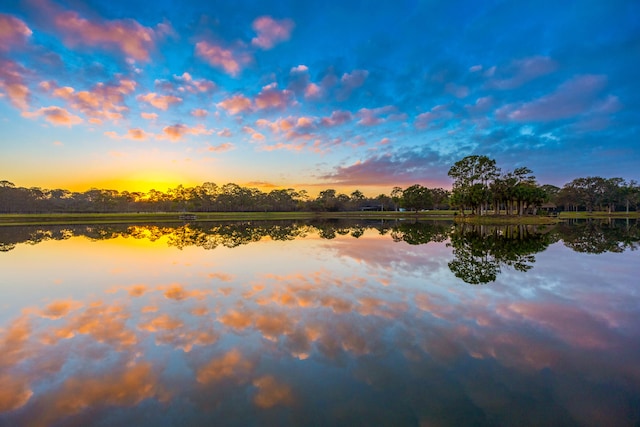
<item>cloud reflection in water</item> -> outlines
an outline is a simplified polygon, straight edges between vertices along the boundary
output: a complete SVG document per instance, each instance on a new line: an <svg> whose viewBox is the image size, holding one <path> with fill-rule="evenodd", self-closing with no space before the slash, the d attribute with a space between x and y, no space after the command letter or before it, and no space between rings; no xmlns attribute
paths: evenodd
<svg viewBox="0 0 640 427"><path fill-rule="evenodd" d="M179 419L183 425L213 422L217 425L342 425L365 424L388 425L627 425L640 419L636 397L640 395L640 369L635 362L640 355L639 300L628 288L638 271L630 265L637 260L634 252L604 254L609 268L585 283L574 275L584 256L552 240L537 257L535 269L525 272L507 270L488 287L466 286L446 266L454 258L446 238L420 245L367 229L357 237L340 233L332 240L320 239L309 229L302 240L265 240L259 245L241 245L225 252L165 248L175 259L176 280L120 281L94 290L94 296L44 297L22 310L22 314L0 327L0 424L23 425L160 424ZM271 271L260 270L250 261L258 256L269 260ZM552 278L563 286L547 286L544 274L562 272L563 276ZM28 248L36 255L46 256L46 245ZM124 264L126 255L113 250L111 256ZM84 241L86 252L101 243Z"/></svg>

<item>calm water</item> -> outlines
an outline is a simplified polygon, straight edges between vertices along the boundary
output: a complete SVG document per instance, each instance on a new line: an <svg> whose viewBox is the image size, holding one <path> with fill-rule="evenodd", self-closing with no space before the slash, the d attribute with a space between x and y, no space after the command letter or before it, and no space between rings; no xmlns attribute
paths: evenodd
<svg viewBox="0 0 640 427"><path fill-rule="evenodd" d="M477 227L454 228L450 223L282 223L263 223L126 226L73 226L0 228L0 426L179 426L202 425L231 426L526 426L639 426L640 420L640 255L640 235L638 223L584 223L544 229Z"/></svg>

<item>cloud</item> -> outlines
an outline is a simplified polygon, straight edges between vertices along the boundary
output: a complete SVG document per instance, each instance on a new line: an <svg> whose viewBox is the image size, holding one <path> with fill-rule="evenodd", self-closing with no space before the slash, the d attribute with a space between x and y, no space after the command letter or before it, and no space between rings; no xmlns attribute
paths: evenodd
<svg viewBox="0 0 640 427"><path fill-rule="evenodd" d="M0 51L7 51L18 46L25 44L26 40L32 35L32 32L26 24L21 20L11 15L4 14L0 13Z"/></svg>
<svg viewBox="0 0 640 427"><path fill-rule="evenodd" d="M330 127L341 125L347 123L353 119L352 113L348 111L343 111L337 110L332 112L331 116L322 118L320 121L321 126Z"/></svg>
<svg viewBox="0 0 640 427"><path fill-rule="evenodd" d="M209 80L203 79L194 79L189 72L185 72L181 75L173 75L172 80L156 79L154 83L155 86L165 92L176 94L192 93L193 94L209 92L213 92L217 87L215 83Z"/></svg>
<svg viewBox="0 0 640 427"><path fill-rule="evenodd" d="M48 10L53 16L53 23L67 46L72 47L83 45L91 47L100 47L119 52L135 60L146 61L150 60L150 53L155 50L157 41L165 36L174 33L169 23L159 23L155 29L144 26L132 19L107 20L97 19L88 19L81 17L76 11L63 11L53 4L42 1L41 4L45 4Z"/></svg>
<svg viewBox="0 0 640 427"><path fill-rule="evenodd" d="M159 95L156 93L152 92L145 95L137 95L136 100L148 103L156 108L166 111L171 105L176 104L182 102L182 98L176 96L170 95Z"/></svg>
<svg viewBox="0 0 640 427"><path fill-rule="evenodd" d="M553 93L529 102L508 104L496 110L496 117L501 120L519 122L545 122L572 118L586 113L597 112L605 114L613 112L621 107L616 96L610 96L604 99L598 97L608 83L606 77L601 75L580 75L573 78L559 86Z"/></svg>
<svg viewBox="0 0 640 427"><path fill-rule="evenodd" d="M44 107L34 112L23 112L22 115L28 118L33 118L43 116L47 121L56 126L65 126L70 127L82 123L83 119L78 116L72 114L63 108L55 106L48 107Z"/></svg>
<svg viewBox="0 0 640 427"><path fill-rule="evenodd" d="M138 325L138 329L150 332L163 331L169 331L181 328L184 326L184 322L177 318L172 317L167 314L163 314L153 319L146 323L142 323Z"/></svg>
<svg viewBox="0 0 640 427"><path fill-rule="evenodd" d="M174 79L179 82L184 84L176 89L179 91L188 91L193 93L200 92L210 92L214 91L217 87L215 83L209 80L203 79L194 79L189 73L185 72L181 76L174 75Z"/></svg>
<svg viewBox="0 0 640 427"><path fill-rule="evenodd" d="M337 93L337 99L340 101L348 99L353 91L355 89L363 85L367 78L369 74L369 72L365 70L355 70L350 73L344 73L340 79L340 86Z"/></svg>
<svg viewBox="0 0 640 427"><path fill-rule="evenodd" d="M494 101L491 96L479 97L474 104L465 105L465 107L471 115L480 114L488 112L493 105Z"/></svg>
<svg viewBox="0 0 640 427"><path fill-rule="evenodd" d="M0 358L0 369L12 366L20 362L26 354L26 345L32 333L32 327L27 318L23 316L10 323L8 327L4 327L0 332L0 354L2 354L2 358Z"/></svg>
<svg viewBox="0 0 640 427"><path fill-rule="evenodd" d="M195 109L191 111L190 114L195 117L202 118L206 117L208 115L208 111L204 109Z"/></svg>
<svg viewBox="0 0 640 427"><path fill-rule="evenodd" d="M291 19L275 20L269 16L262 16L254 20L252 27L257 34L255 38L252 39L251 44L265 50L271 49L277 44L289 40L292 31L295 25Z"/></svg>
<svg viewBox="0 0 640 427"><path fill-rule="evenodd" d="M453 83L447 83L445 86L445 91L453 95L457 98L464 98L468 96L470 92L468 87L466 86L461 85L457 85Z"/></svg>
<svg viewBox="0 0 640 427"><path fill-rule="evenodd" d="M255 104L258 109L283 109L292 101L293 93L287 89L279 90L276 83L271 83L270 85L264 86L255 99Z"/></svg>
<svg viewBox="0 0 640 427"><path fill-rule="evenodd" d="M26 74L26 70L19 64L11 60L0 58L0 89L4 91L13 105L17 108L23 111L27 110L29 106L30 91L27 85L25 84L23 76Z"/></svg>
<svg viewBox="0 0 640 427"><path fill-rule="evenodd" d="M0 375L0 384L2 384L2 388L0 390L0 413L5 413L19 408L25 405L29 401L33 394L33 392L29 387L27 381L7 375Z"/></svg>
<svg viewBox="0 0 640 427"><path fill-rule="evenodd" d="M397 113L397 107L390 105L373 109L363 108L356 113L359 118L358 124L365 126L375 126L383 123L389 120L402 120L406 118L406 115L401 113Z"/></svg>
<svg viewBox="0 0 640 427"><path fill-rule="evenodd" d="M126 134L122 135L118 135L116 132L110 131L103 133L107 136L114 139L126 139L140 141L144 141L151 137L152 135L139 128L133 128L128 130Z"/></svg>
<svg viewBox="0 0 640 427"><path fill-rule="evenodd" d="M224 71L232 76L236 76L241 72L242 68L252 62L251 56L247 53L240 50L233 51L211 43L207 41L202 41L197 43L196 44L196 55L207 62L211 65L218 68L222 68Z"/></svg>
<svg viewBox="0 0 640 427"><path fill-rule="evenodd" d="M251 135L252 139L259 141L263 141L265 138L265 136L254 129L248 126L245 126L242 128L243 132L244 132L250 135Z"/></svg>
<svg viewBox="0 0 640 427"><path fill-rule="evenodd" d="M248 377L254 368L254 363L246 358L236 349L232 349L222 356L211 360L200 368L198 370L196 374L196 379L199 384L207 384L216 383L225 379L232 379L239 383L243 383L248 381Z"/></svg>
<svg viewBox="0 0 640 427"><path fill-rule="evenodd" d="M158 114L154 113L149 113L143 112L139 115L143 118L149 120L155 120L158 118Z"/></svg>
<svg viewBox="0 0 640 427"><path fill-rule="evenodd" d="M212 152L225 152L233 149L234 145L232 143L226 142L227 143L223 143L216 145L210 145L208 146L207 151Z"/></svg>
<svg viewBox="0 0 640 427"><path fill-rule="evenodd" d="M322 97L322 92L320 86L314 83L309 83L305 88L304 93L304 97L307 99L317 99L321 97Z"/></svg>
<svg viewBox="0 0 640 427"><path fill-rule="evenodd" d="M229 114L234 115L242 112L247 111L252 109L252 101L248 98L242 95L237 95L226 99L217 104L217 107L226 110Z"/></svg>
<svg viewBox="0 0 640 427"><path fill-rule="evenodd" d="M227 138L233 136L232 132L227 128L225 128L217 132L217 135L221 137L225 137Z"/></svg>
<svg viewBox="0 0 640 427"><path fill-rule="evenodd" d="M498 69L492 68L488 73L492 78L487 82L487 86L491 88L503 90L512 89L516 88L530 81L547 74L551 73L557 69L558 64L549 57L541 56L536 56L513 61L509 66L502 69Z"/></svg>
<svg viewBox="0 0 640 427"><path fill-rule="evenodd" d="M68 339L73 337L77 334L90 335L96 342L106 343L114 347L119 349L131 346L137 342L137 337L135 333L128 328L126 324L129 314L124 307L115 305L106 305L101 302L96 302L91 304L88 308L81 313L73 317L64 325L56 329L51 329L47 335L43 336L43 342L50 344L54 344L61 339Z"/></svg>
<svg viewBox="0 0 640 427"><path fill-rule="evenodd" d="M153 371L153 365L147 361L135 364L129 364L118 371L101 374L94 372L89 376L72 376L54 389L43 393L38 400L38 410L32 414L31 425L55 425L65 418L79 413L88 408L113 407L132 407L147 399L155 398L161 400L166 400L166 393L160 388L158 375Z"/></svg>
<svg viewBox="0 0 640 427"><path fill-rule="evenodd" d="M267 375L255 379L252 384L259 389L254 398L254 403L259 407L264 409L273 407L279 405L284 405L289 406L294 403L294 399L292 390L288 385L278 382L272 375Z"/></svg>
<svg viewBox="0 0 640 427"><path fill-rule="evenodd" d="M211 292L206 291L196 290L189 291L184 288L181 284L173 284L168 287L164 293L165 298L170 299L177 301L180 301L191 298L202 299Z"/></svg>
<svg viewBox="0 0 640 427"><path fill-rule="evenodd" d="M256 120L256 125L260 127L265 127L270 129L273 133L288 132L292 130L295 125L296 119L292 117L285 118L281 118L271 122L266 119L260 119Z"/></svg>
<svg viewBox="0 0 640 427"><path fill-rule="evenodd" d="M128 79L121 79L117 81L106 83L100 82L93 86L90 90L82 91L77 91L73 88L69 86L59 87L56 82L50 81L45 81L40 84L41 88L52 93L52 95L65 100L70 107L81 112L91 118L90 122L100 124L104 120L116 121L123 118L123 113L127 112L128 108L124 103L124 96L132 93L136 87L136 82Z"/></svg>
<svg viewBox="0 0 640 427"><path fill-rule="evenodd" d="M321 178L335 184L354 185L400 185L420 183L424 185L435 182L438 178L434 176L434 171L443 169L439 163L440 159L438 154L424 147L419 151L409 150L393 154L389 153L373 156L362 161L358 161L348 166L339 166L335 168L334 172L321 176ZM434 186L442 186L441 183Z"/></svg>
<svg viewBox="0 0 640 427"><path fill-rule="evenodd" d="M66 316L69 312L82 306L83 305L79 301L69 300L62 300L53 302L44 309L40 311L40 315L45 318L54 319L58 319Z"/></svg>
<svg viewBox="0 0 640 427"><path fill-rule="evenodd" d="M454 116L450 111L448 111L446 105L437 105L428 112L422 113L417 116L414 121L414 126L418 129L425 129L429 127L434 123L440 124Z"/></svg>

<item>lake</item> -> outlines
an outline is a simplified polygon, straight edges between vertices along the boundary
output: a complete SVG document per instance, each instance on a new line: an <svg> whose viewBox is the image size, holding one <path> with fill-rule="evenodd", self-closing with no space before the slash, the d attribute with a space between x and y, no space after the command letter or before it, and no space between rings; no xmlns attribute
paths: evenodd
<svg viewBox="0 0 640 427"><path fill-rule="evenodd" d="M313 222L261 222L83 226L0 227L0 426L199 426L639 426L640 420L640 227L637 221L583 222L543 227L456 226L446 222L324 220Z"/></svg>

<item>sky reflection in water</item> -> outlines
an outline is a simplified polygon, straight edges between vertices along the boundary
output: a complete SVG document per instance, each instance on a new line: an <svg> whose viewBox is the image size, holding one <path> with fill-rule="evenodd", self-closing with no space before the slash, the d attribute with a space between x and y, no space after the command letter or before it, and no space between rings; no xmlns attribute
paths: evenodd
<svg viewBox="0 0 640 427"><path fill-rule="evenodd" d="M281 425L633 425L640 420L640 295L637 289L638 253L619 243L601 254L580 253L549 231L541 252L525 255L529 269L502 262L500 239L484 238L492 247L479 254L477 246L462 247L446 226L416 229L325 226L292 228L242 237L232 228L223 237L186 227L141 227L122 233L112 229L106 240L67 229L66 240L49 240L64 232L54 227L40 243L30 245L4 229L5 252L0 253L0 385L0 425L198 425L209 421L221 426ZM476 287L458 278L451 267L456 249L478 259L501 260L495 281Z"/></svg>

